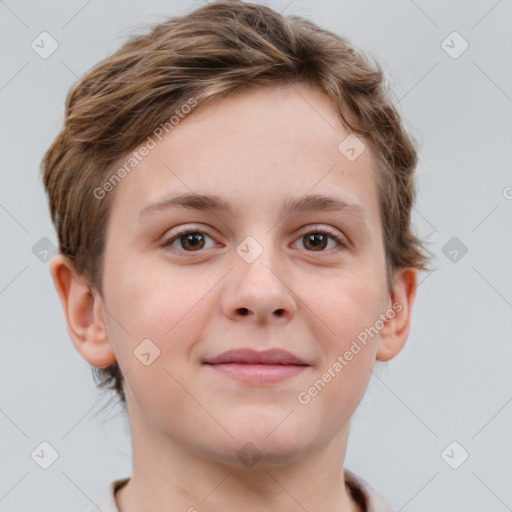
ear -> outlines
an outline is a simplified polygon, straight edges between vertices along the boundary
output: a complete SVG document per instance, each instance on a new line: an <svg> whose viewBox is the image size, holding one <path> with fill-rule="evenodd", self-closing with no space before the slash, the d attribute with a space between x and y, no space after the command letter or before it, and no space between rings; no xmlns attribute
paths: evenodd
<svg viewBox="0 0 512 512"><path fill-rule="evenodd" d="M105 319L105 312L100 295L88 282L83 276L78 273L69 258L59 253L54 256L49 263L50 271L54 284L59 296L65 317L68 333L76 349L89 364L96 367L106 367L116 362L115 353L109 340L107 326Z"/></svg>
<svg viewBox="0 0 512 512"><path fill-rule="evenodd" d="M406 268L398 271L395 275L395 282L390 299L391 303L386 316L389 317L380 333L380 339L376 357L379 361L387 361L395 357L403 348L407 339L411 320L412 306L416 295L417 277L418 270L413 268Z"/></svg>

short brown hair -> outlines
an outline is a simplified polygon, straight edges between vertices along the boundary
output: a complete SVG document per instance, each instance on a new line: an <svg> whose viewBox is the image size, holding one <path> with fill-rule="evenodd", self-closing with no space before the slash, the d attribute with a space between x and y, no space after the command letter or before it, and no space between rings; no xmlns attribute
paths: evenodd
<svg viewBox="0 0 512 512"><path fill-rule="evenodd" d="M415 198L414 170L417 162L417 153L388 94L380 66L357 50L344 38L323 29L299 16L283 16L265 6L232 0L211 3L184 16L172 18L152 27L148 34L134 36L112 55L91 69L69 91L66 101L64 126L43 158L41 168L52 219L58 233L59 251L68 257L80 274L102 295L102 267L106 227L114 194L110 193L101 200L92 192L104 185L117 161L139 145L192 97L200 105L251 86L310 84L327 95L344 124L369 144L375 162L386 263L388 288L392 289L395 270L411 267L426 271L430 256L422 241L411 231L411 212ZM121 373L116 363L106 368L92 368L99 387L115 390L122 402L126 404Z"/></svg>

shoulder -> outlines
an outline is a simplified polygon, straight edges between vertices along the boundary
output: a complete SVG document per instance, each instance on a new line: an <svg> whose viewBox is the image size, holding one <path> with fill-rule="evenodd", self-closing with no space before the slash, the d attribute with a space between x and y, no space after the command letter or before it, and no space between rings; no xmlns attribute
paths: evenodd
<svg viewBox="0 0 512 512"><path fill-rule="evenodd" d="M346 468L344 472L345 481L349 489L354 500L363 512L395 512L389 502L363 479Z"/></svg>
<svg viewBox="0 0 512 512"><path fill-rule="evenodd" d="M86 512L119 512L116 503L114 495L117 489L121 487L126 483L127 483L130 477L125 477L112 481L102 494Z"/></svg>

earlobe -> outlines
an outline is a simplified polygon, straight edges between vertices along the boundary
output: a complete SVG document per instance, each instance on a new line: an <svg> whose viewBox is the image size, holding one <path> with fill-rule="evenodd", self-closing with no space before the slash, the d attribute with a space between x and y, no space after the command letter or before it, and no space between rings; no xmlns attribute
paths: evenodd
<svg viewBox="0 0 512 512"><path fill-rule="evenodd" d="M96 367L106 367L116 362L115 354L109 339L105 314L101 298L89 284L86 279L77 272L72 262L65 256L57 253L50 262L50 272L62 306L69 335L76 349L89 364Z"/></svg>
<svg viewBox="0 0 512 512"><path fill-rule="evenodd" d="M411 321L412 307L416 295L417 277L417 269L411 268L398 270L397 272L391 298L391 306L387 313L390 320L386 322L384 327L381 331L379 345L376 356L377 360L383 361L387 361L395 357L403 348L406 342L408 335Z"/></svg>

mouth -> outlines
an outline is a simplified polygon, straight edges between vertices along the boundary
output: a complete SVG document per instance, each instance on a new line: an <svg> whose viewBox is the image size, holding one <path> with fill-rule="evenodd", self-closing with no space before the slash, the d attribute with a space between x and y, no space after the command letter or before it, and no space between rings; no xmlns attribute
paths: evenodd
<svg viewBox="0 0 512 512"><path fill-rule="evenodd" d="M248 383L270 383L279 382L297 375L306 370L310 365L295 355L287 351L279 349L272 349L261 352L250 349L235 349L223 353L215 357L206 359L203 363L208 366L224 375L232 378L236 380Z"/></svg>

